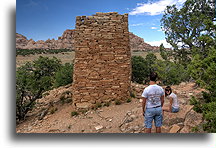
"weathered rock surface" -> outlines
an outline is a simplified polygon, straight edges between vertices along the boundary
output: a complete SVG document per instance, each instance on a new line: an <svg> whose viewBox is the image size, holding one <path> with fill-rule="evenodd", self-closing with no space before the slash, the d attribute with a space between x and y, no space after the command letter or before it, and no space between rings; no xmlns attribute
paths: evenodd
<svg viewBox="0 0 216 148"><path fill-rule="evenodd" d="M68 29L64 31L61 37L58 37L58 40L53 39L51 40L49 39L45 41L41 40L35 41L32 39L29 40L24 36L20 34L16 33L16 48L19 49L74 49L74 30L72 30Z"/></svg>
<svg viewBox="0 0 216 148"><path fill-rule="evenodd" d="M16 48L21 48L25 47L28 43L28 42L32 42L32 40L29 40L24 36L20 34L16 33Z"/></svg>
<svg viewBox="0 0 216 148"><path fill-rule="evenodd" d="M132 51L159 51L159 47L157 46L152 46L149 44L145 42L144 43L144 39L137 36L130 32L129 34L130 42L130 47Z"/></svg>
<svg viewBox="0 0 216 148"><path fill-rule="evenodd" d="M191 105L180 105L180 111L177 113L173 113L165 112L164 115L164 119L163 124L166 125L171 126L169 125L177 124L183 122L184 122L185 119L187 114L192 110L193 106Z"/></svg>
<svg viewBox="0 0 216 148"><path fill-rule="evenodd" d="M192 128L197 126L202 123L203 119L202 118L202 114L196 113L195 111L191 110L187 115L185 119L184 126L181 130L180 133L187 133L188 131L188 129L192 129Z"/></svg>
<svg viewBox="0 0 216 148"><path fill-rule="evenodd" d="M175 124L171 127L171 128L169 132L170 133L177 133L180 129L181 127Z"/></svg>
<svg viewBox="0 0 216 148"><path fill-rule="evenodd" d="M63 32L62 36L58 37L58 39L57 40L53 39L48 39L45 41L41 40L37 41L32 40L34 39L29 39L29 40L24 36L20 34L16 33L16 48L19 49L74 49L74 30L72 29L68 29ZM131 51L158 51L159 49L159 47L155 46L151 46L151 45L144 42L144 39L141 38L137 36L130 32L129 33L130 47Z"/></svg>

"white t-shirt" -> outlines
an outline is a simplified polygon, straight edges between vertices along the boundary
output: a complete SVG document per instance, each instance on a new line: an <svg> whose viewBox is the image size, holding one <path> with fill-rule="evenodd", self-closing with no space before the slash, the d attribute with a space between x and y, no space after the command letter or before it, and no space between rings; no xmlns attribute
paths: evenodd
<svg viewBox="0 0 216 148"><path fill-rule="evenodd" d="M165 95L164 94L164 91L162 87L157 85L158 84L152 84L154 85L149 85L149 86L145 88L142 94L142 97L147 98L146 104L146 108L152 108L157 106L161 106L161 98L160 100L161 96Z"/></svg>
<svg viewBox="0 0 216 148"><path fill-rule="evenodd" d="M177 108L179 108L178 100L177 99L177 95L176 94L172 92L168 97L171 97L173 100L172 107Z"/></svg>

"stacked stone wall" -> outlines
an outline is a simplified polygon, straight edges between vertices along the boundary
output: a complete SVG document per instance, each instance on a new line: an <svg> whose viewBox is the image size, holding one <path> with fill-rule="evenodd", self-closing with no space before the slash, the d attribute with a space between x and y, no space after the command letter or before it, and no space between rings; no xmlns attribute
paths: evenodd
<svg viewBox="0 0 216 148"><path fill-rule="evenodd" d="M75 60L74 64L73 87L73 101L75 105L79 108L87 108L92 107L95 103L109 102L115 100L123 101L127 100L130 96L131 70L131 54L129 44L128 19L128 14L121 15L116 12L112 12L108 13L97 13L92 16L76 16L75 43Z"/></svg>

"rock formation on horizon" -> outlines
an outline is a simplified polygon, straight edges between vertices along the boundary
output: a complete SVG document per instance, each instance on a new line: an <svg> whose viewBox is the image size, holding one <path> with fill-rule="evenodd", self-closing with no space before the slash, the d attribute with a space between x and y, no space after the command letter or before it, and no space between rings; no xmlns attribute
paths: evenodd
<svg viewBox="0 0 216 148"><path fill-rule="evenodd" d="M53 39L49 39L45 41L41 40L35 41L32 39L29 40L24 36L20 34L16 33L16 49L73 49L74 40L73 38L74 30L72 30L68 29L64 31L62 36L57 39L58 40Z"/></svg>
<svg viewBox="0 0 216 148"><path fill-rule="evenodd" d="M139 37L138 36L133 34L134 33L129 32L130 46L131 50L134 51L153 51L151 50L155 51L159 51L159 47L157 46L152 46L144 41L144 39Z"/></svg>
<svg viewBox="0 0 216 148"><path fill-rule="evenodd" d="M49 39L45 41L41 40L35 41L33 39L29 39L29 41L25 36L18 33L16 33L16 49L73 49L74 47L74 30L72 29L68 29L63 32L62 36L58 37L58 39L57 40L53 39ZM159 47L155 46L151 46L151 45L144 42L144 39L137 36L130 32L129 33L130 45L131 51L159 51Z"/></svg>

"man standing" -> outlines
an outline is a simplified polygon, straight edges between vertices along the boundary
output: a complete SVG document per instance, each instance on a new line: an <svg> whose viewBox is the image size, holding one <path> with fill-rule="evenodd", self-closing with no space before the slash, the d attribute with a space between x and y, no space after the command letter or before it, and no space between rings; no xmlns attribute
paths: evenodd
<svg viewBox="0 0 216 148"><path fill-rule="evenodd" d="M162 107L164 103L164 91L162 87L156 84L157 74L158 73L152 72L150 75L150 81L149 86L145 88L142 94L143 99L142 103L143 113L145 120L145 129L146 133L151 133L152 125L153 119L155 124L156 129L156 133L161 133L161 129L163 117L162 112Z"/></svg>

